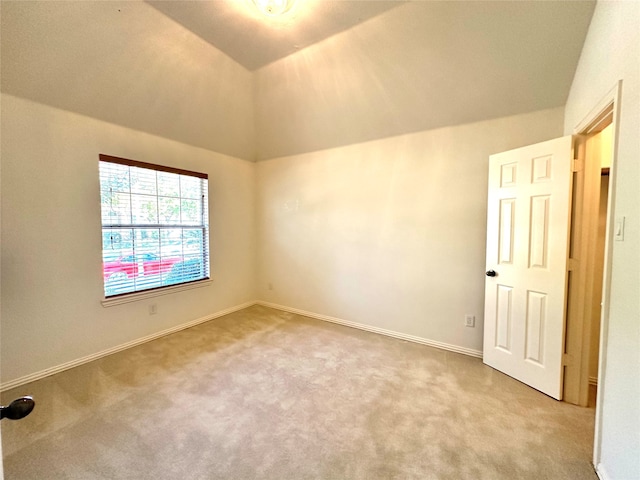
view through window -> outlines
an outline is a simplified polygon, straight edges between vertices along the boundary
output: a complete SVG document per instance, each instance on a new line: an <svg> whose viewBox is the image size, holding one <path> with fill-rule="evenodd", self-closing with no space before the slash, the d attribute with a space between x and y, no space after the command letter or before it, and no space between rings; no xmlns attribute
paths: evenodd
<svg viewBox="0 0 640 480"><path fill-rule="evenodd" d="M101 202L103 272L105 297L109 297L192 282L209 278L208 178L206 174L135 161L101 154L99 163Z"/></svg>

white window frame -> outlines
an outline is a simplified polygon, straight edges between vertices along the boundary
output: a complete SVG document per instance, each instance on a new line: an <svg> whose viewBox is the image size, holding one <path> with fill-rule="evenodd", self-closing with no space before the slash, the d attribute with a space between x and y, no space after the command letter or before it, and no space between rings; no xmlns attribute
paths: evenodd
<svg viewBox="0 0 640 480"><path fill-rule="evenodd" d="M158 236L163 229L180 229L197 230L202 229L202 249L198 254L183 255L188 240L182 234L179 245L183 253L182 258L182 268L186 268L186 264L189 258L198 258L200 267L199 278L185 281L180 278L185 270L179 270L179 281L174 284L164 284L164 275L161 285L151 287L137 286L137 279L145 273L134 273L133 290L127 290L120 293L107 294L107 266L104 260L104 249L102 265L103 273L103 306L111 306L184 290L206 286L211 283L210 274L208 187L208 174L127 159L104 154L99 154L100 172L105 164L114 164L129 167L129 174L136 169L144 169L156 172L156 183L158 178L157 173L162 172L197 178L201 181L201 208L202 219L194 223L185 223L179 219L175 222L162 224L158 215L157 222L145 223L135 223L134 218L134 209L130 210L131 218L122 223L105 221L104 208L101 200L101 229L104 247L104 239L110 230L125 229L133 231L131 252L136 255L145 255L149 252L142 249L136 251L135 242L136 232L143 230L153 230L158 229ZM131 191L131 183L128 188L119 193L133 198L136 194ZM156 193L146 195L152 198L155 197L158 203L163 196L158 191L156 186ZM178 197L179 201L188 200L180 193ZM104 194L102 180L99 193ZM163 269L172 268L163 263ZM157 280L152 284L157 285Z"/></svg>

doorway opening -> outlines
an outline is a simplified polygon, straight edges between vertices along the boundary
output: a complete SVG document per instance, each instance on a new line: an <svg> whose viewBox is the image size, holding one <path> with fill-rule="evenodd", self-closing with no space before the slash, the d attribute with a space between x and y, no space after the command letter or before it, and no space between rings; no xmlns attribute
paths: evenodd
<svg viewBox="0 0 640 480"><path fill-rule="evenodd" d="M597 212L593 212L597 215L597 225L596 242L593 261L594 265L593 294L590 315L590 340L588 360L589 391L588 398L588 407L595 407L597 398L600 328L600 324L602 313L602 288L604 276L604 261L606 237L609 181L612 153L612 123L587 141L596 142L595 150L600 153L600 185L597 194L599 198ZM592 161L598 161L595 157Z"/></svg>
<svg viewBox="0 0 640 480"><path fill-rule="evenodd" d="M565 344L564 401L578 405L595 407L598 378L599 347L606 234L608 204L609 176L611 167L613 138L612 110L587 133L576 136L574 150L577 154L573 175L573 185L569 253L569 266L567 292L567 319Z"/></svg>
<svg viewBox="0 0 640 480"><path fill-rule="evenodd" d="M621 79L574 129L577 164L573 196L575 207L572 211L571 232L576 242L571 244L569 282L567 289L567 308L566 317L564 399L569 402L585 406L595 403L595 422L593 464L599 465L601 456L603 399L607 372L607 347L613 244L615 240L621 239L614 230L615 195L617 138L619 126L619 109L622 84Z"/></svg>

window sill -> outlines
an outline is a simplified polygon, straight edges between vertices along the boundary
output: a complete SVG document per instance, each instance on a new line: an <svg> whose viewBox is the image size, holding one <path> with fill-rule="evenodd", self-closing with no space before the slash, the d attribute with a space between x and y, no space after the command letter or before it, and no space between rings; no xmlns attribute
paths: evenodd
<svg viewBox="0 0 640 480"><path fill-rule="evenodd" d="M142 300L153 297L165 295L187 290L208 286L213 282L212 278L191 283L180 285L166 287L154 290L137 292L112 298L106 298L101 301L102 307L109 307Z"/></svg>

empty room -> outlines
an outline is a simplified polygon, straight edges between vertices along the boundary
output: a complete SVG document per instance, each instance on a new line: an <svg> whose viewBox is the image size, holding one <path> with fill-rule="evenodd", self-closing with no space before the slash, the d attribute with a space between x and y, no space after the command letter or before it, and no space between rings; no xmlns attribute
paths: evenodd
<svg viewBox="0 0 640 480"><path fill-rule="evenodd" d="M640 1L388 1L378 0L0 1L0 6L0 309L1 473L9 479L539 479L640 480Z"/></svg>

